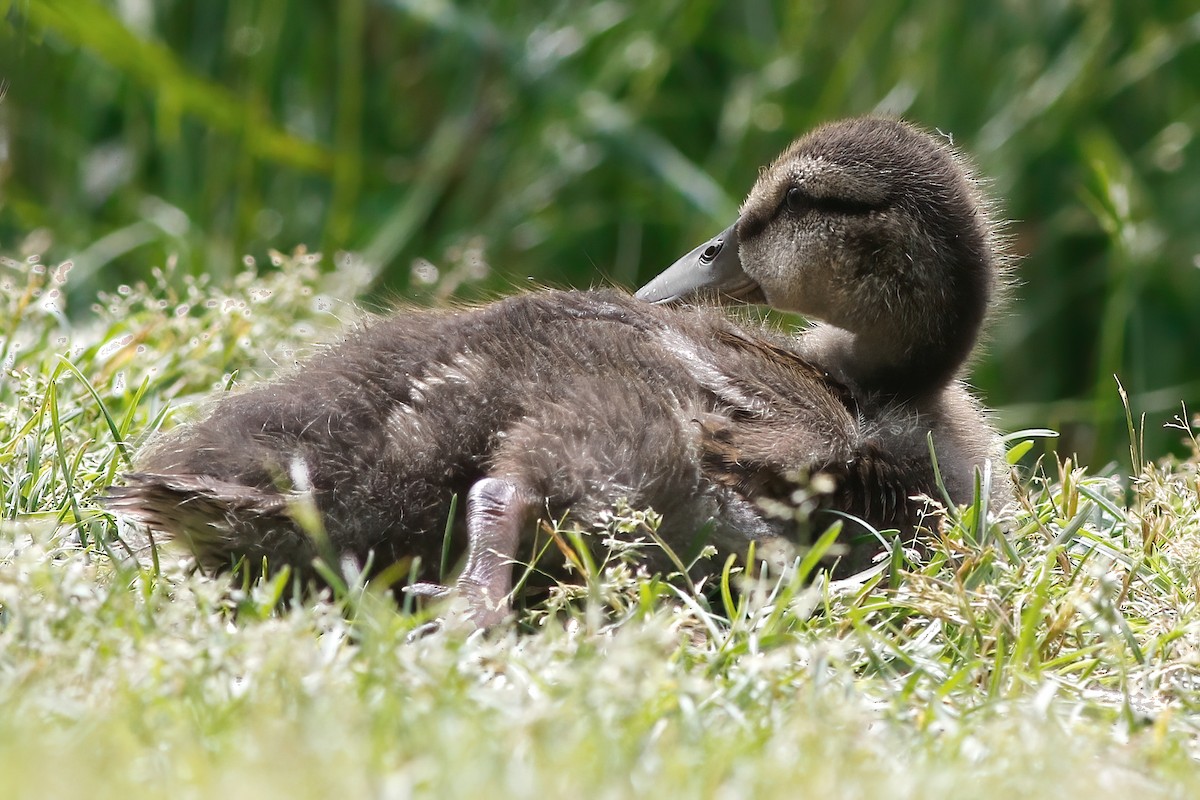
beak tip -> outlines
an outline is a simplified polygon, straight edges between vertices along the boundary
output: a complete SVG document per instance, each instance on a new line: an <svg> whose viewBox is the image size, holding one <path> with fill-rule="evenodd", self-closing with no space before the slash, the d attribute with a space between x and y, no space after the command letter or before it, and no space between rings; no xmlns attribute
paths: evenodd
<svg viewBox="0 0 1200 800"><path fill-rule="evenodd" d="M666 284L670 283L660 274L638 290L634 295L636 299L653 304L660 305L677 301L683 296L680 292Z"/></svg>
<svg viewBox="0 0 1200 800"><path fill-rule="evenodd" d="M664 304L675 298L657 296L656 293L648 292L643 288L634 294L635 299L652 304Z"/></svg>

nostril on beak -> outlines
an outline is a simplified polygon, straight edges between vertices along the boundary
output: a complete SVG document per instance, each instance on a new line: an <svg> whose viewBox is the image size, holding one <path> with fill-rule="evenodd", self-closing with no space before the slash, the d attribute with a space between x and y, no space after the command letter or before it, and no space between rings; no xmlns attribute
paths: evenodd
<svg viewBox="0 0 1200 800"><path fill-rule="evenodd" d="M705 263L711 263L721 251L724 243L723 240L717 240L708 246L701 255L701 260Z"/></svg>

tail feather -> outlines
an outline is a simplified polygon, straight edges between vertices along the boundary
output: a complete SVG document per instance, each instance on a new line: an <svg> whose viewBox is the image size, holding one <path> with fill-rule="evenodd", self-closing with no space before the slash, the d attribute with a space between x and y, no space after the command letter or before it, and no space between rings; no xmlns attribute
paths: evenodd
<svg viewBox="0 0 1200 800"><path fill-rule="evenodd" d="M138 472L125 475L125 486L109 486L102 501L109 510L182 542L192 551L201 567L210 571L221 571L241 561L255 571L265 558L273 568L287 564L306 572L316 553L316 542L295 523L291 512L298 497L291 493L227 482L207 475Z"/></svg>

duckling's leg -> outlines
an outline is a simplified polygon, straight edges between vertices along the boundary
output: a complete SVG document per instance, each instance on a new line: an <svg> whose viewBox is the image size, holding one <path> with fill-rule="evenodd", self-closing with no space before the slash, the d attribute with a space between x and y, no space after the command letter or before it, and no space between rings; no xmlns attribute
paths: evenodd
<svg viewBox="0 0 1200 800"><path fill-rule="evenodd" d="M468 495L467 517L468 549L466 565L456 584L456 591L470 603L472 622L482 629L501 622L509 614L513 564L516 557L521 533L537 501L530 492L515 483L497 478L485 478L473 484Z"/></svg>
<svg viewBox="0 0 1200 800"><path fill-rule="evenodd" d="M504 620L510 609L508 596L512 587L512 572L521 534L531 511L539 502L530 491L511 481L489 476L477 482L469 489L467 505L468 550L466 565L452 590L468 602L470 621L479 628L488 628ZM430 584L417 584L408 588L411 593L426 596L439 596L451 593L446 588Z"/></svg>

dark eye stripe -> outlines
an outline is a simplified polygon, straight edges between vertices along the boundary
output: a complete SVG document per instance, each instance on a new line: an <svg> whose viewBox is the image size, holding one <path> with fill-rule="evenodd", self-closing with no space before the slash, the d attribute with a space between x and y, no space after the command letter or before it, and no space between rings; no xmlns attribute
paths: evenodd
<svg viewBox="0 0 1200 800"><path fill-rule="evenodd" d="M808 194L798 187L791 187L786 194L782 206L793 213L801 213L807 210L816 210L828 213L845 214L864 214L886 208L887 203L874 203L835 196L816 197Z"/></svg>

